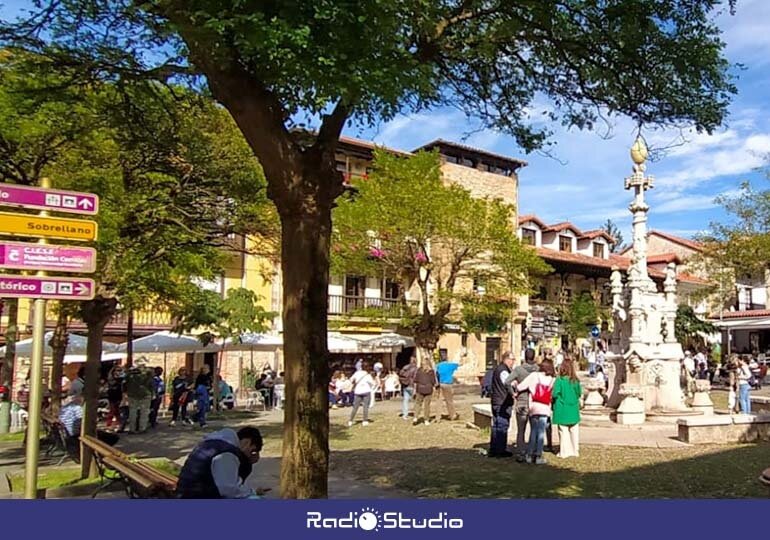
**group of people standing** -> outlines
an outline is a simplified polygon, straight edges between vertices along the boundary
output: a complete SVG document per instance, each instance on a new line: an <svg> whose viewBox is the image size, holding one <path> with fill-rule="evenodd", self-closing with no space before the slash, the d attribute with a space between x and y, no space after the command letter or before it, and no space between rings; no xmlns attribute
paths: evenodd
<svg viewBox="0 0 770 540"><path fill-rule="evenodd" d="M414 425L430 425L432 419L431 412L431 405L434 394L439 393L446 405L447 417L451 420L460 419L454 405L454 373L460 365L443 359L434 367L430 361L424 359L418 368L416 357L412 357L409 362L396 373L384 373L381 365L374 364L374 368L371 372L361 359L355 364L355 371L349 378L342 373L336 373L329 387L330 403L333 407L339 403L353 405L347 426L353 426L359 408L363 408L363 426L369 426L369 413L374 401L375 394L382 386L395 388L396 381L402 397L402 408L400 416L405 420L410 419L410 404L414 401L412 417ZM392 385L386 384L389 376L393 381Z"/></svg>
<svg viewBox="0 0 770 540"><path fill-rule="evenodd" d="M164 399L166 390L163 378L163 369L159 367L148 367L145 358L140 358L128 368L118 365L112 368L106 382L106 393L108 404L108 411L105 424L109 428L116 424L119 426L117 432L123 431L144 433L150 427L155 427L157 423L158 411Z"/></svg>
<svg viewBox="0 0 770 540"><path fill-rule="evenodd" d="M537 364L534 349L526 349L523 363L514 368L514 356L510 353L505 353L500 364L493 370L490 388L490 396L492 411L492 428L488 456L494 458L511 458L515 454L507 450L508 431L514 413L517 427L516 461L541 465L546 463L543 454L546 440L551 447L551 425L558 425L560 440L559 458L579 457L579 430L582 389L578 379L576 361L568 355L563 355L557 373L552 360L548 358ZM529 441L525 440L527 424L530 429Z"/></svg>

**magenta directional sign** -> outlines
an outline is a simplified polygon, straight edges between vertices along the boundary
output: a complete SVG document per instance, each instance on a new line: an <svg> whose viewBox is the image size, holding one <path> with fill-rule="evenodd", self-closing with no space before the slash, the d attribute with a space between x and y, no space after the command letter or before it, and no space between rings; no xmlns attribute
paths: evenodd
<svg viewBox="0 0 770 540"><path fill-rule="evenodd" d="M0 205L16 206L25 208L43 210L81 214L95 215L98 211L99 199L97 195L63 190L38 188L2 183L0 187Z"/></svg>
<svg viewBox="0 0 770 540"><path fill-rule="evenodd" d="M91 300L95 294L95 285L92 279L71 278L19 276L15 275L0 275L0 298L36 298L70 300Z"/></svg>
<svg viewBox="0 0 770 540"><path fill-rule="evenodd" d="M31 243L11 242L0 241L0 268L27 270L45 270L63 272L90 273L95 270L96 260L96 251L92 248L52 245L43 245Z"/></svg>

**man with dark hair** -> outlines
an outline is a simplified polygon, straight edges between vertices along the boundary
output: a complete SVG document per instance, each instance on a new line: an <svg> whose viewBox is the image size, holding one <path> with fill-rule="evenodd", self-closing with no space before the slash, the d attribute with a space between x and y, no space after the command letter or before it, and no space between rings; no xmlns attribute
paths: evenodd
<svg viewBox="0 0 770 540"><path fill-rule="evenodd" d="M527 449L525 433L529 419L529 402L530 392L526 390L516 394L516 402L515 411L517 427L516 458L517 462L524 462ZM534 349L528 348L525 352L525 359L523 363L515 368L511 373L507 382L507 386L511 387L515 393L516 386L524 380L530 373L538 371L538 366L535 362L535 353Z"/></svg>
<svg viewBox="0 0 770 540"><path fill-rule="evenodd" d="M176 492L180 498L214 499L219 498L255 498L268 491L264 489L253 490L244 484L252 471L252 466L259 461L263 441L260 431L254 427L243 427L237 433L232 429L226 428L206 436L203 441L196 446L188 457L180 473Z"/></svg>
<svg viewBox="0 0 770 540"><path fill-rule="evenodd" d="M507 450L507 440L513 403L513 398L507 382L513 362L513 355L507 351L502 357L501 363L493 370L490 393L492 416L491 436L489 450L487 455L494 458L511 457L513 454Z"/></svg>

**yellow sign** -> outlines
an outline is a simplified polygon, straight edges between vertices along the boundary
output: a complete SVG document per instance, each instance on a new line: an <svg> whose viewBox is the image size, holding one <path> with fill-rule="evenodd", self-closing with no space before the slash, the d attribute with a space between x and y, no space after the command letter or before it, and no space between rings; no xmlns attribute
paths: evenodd
<svg viewBox="0 0 770 540"><path fill-rule="evenodd" d="M50 217L0 212L0 235L6 235L87 241L95 240L97 236L97 223L93 221L67 218Z"/></svg>

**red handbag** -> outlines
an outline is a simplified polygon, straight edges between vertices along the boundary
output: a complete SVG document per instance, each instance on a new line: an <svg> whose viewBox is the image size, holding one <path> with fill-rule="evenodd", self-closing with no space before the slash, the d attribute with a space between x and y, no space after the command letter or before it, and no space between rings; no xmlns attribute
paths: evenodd
<svg viewBox="0 0 770 540"><path fill-rule="evenodd" d="M546 385L538 383L532 395L532 399L536 402L547 405L550 405L552 400L552 385Z"/></svg>

